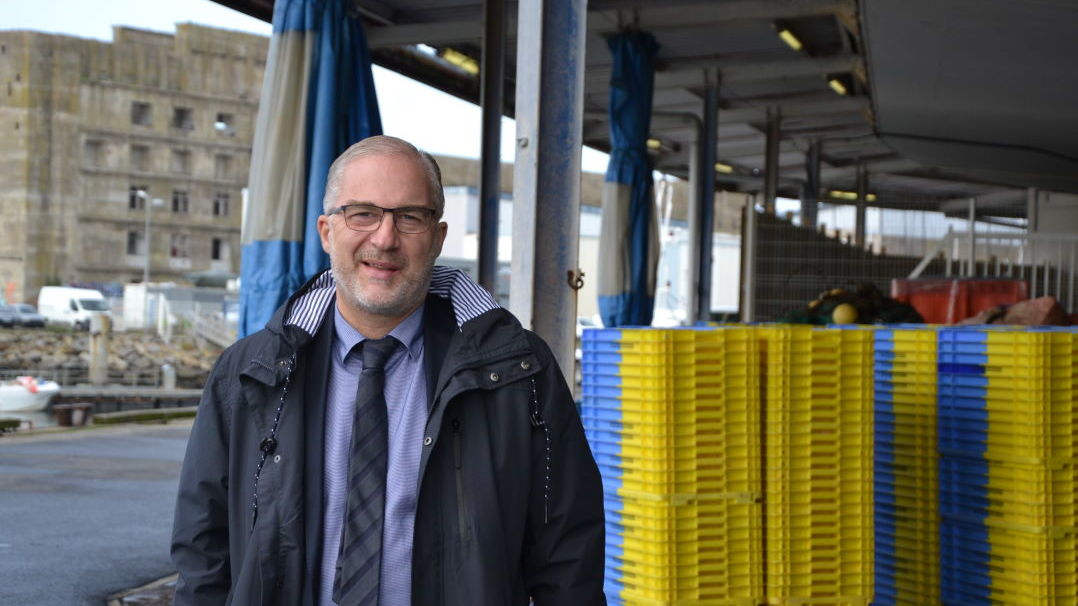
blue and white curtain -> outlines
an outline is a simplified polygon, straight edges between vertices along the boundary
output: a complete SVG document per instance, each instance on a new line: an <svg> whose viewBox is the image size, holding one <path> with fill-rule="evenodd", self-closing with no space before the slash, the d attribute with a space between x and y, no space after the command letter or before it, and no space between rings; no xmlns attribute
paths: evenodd
<svg viewBox="0 0 1078 606"><path fill-rule="evenodd" d="M353 0L276 0L271 38L254 137L247 199L243 215L239 335L244 336L261 329L289 294L329 265L321 246L316 226L322 207L326 176L331 162L353 142L382 133L382 129L366 40L359 17L349 12Z"/></svg>
<svg viewBox="0 0 1078 606"><path fill-rule="evenodd" d="M599 250L601 262L598 276L599 310L605 326L650 325L652 319L659 245L651 164L647 152L647 140L650 122L654 79L654 63L659 46L650 32L626 31L611 37L608 42L614 61L610 87L609 114L611 153L602 194L602 208Z"/></svg>

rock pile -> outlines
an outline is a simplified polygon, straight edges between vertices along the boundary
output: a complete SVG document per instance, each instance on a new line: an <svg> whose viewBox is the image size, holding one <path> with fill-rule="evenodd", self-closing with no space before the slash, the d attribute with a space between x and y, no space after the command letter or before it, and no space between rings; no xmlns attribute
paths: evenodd
<svg viewBox="0 0 1078 606"><path fill-rule="evenodd" d="M221 349L186 335L174 336L170 343L166 343L155 333L128 331L109 334L108 361L110 382L129 384L156 384L161 366L166 363L172 365L176 371L177 387L201 388ZM31 371L35 374L47 374L58 381L62 376L70 383L84 381L89 367L89 334L84 331L64 331L48 329L0 329L0 368L8 374L12 371Z"/></svg>

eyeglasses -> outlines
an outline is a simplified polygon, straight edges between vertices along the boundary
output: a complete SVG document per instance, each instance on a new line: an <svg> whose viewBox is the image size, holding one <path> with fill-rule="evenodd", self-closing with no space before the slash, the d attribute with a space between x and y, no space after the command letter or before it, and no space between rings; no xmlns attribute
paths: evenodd
<svg viewBox="0 0 1078 606"><path fill-rule="evenodd" d="M355 231L365 232L376 231L380 226L385 213L392 213L394 217L394 227L399 233L412 234L424 233L429 230L435 222L435 209L424 207L383 208L370 204L351 204L336 207L325 213L328 217L340 213L349 228Z"/></svg>

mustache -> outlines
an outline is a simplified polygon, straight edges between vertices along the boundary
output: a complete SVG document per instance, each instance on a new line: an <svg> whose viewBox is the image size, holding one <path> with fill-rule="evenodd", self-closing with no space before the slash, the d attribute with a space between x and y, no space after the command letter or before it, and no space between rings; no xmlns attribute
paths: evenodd
<svg viewBox="0 0 1078 606"><path fill-rule="evenodd" d="M369 250L360 250L353 257L355 262L373 261L374 262L390 264L402 267L407 265L407 258L402 255L381 253L381 252Z"/></svg>

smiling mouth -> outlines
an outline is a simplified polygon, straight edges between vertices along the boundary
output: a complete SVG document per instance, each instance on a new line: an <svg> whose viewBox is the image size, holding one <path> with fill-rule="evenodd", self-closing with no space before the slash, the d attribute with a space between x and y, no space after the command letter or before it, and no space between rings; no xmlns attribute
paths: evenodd
<svg viewBox="0 0 1078 606"><path fill-rule="evenodd" d="M360 264L366 268L369 275L375 279L389 279L401 271L402 265L395 263L370 259L360 260Z"/></svg>

